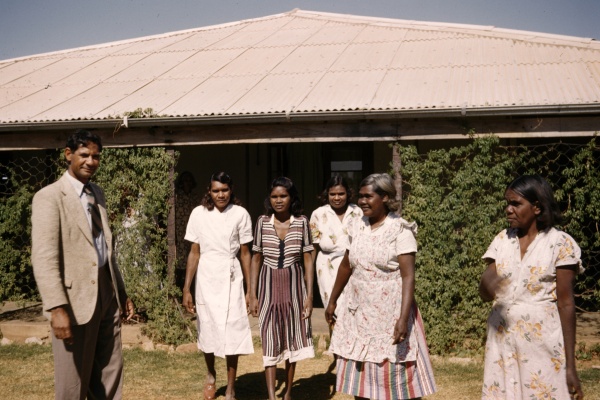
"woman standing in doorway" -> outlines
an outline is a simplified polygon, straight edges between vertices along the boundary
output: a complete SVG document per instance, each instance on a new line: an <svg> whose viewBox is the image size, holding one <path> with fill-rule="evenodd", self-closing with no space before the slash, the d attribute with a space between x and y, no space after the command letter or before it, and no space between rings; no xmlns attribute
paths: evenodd
<svg viewBox="0 0 600 400"><path fill-rule="evenodd" d="M225 172L212 175L207 191L202 200L202 204L193 210L188 223L185 239L193 243L187 261L185 281L183 291L183 303L187 310L198 314L198 348L203 352L208 371L206 376L203 394L205 400L211 400L215 398L216 385L215 356L225 357L227 365L227 380L226 399L231 400L235 398L235 382L239 355L254 353L248 317L248 297L244 295L244 281L248 282L251 258L250 245L252 241L252 228L250 216L233 194L233 181ZM196 273L196 295L194 304L190 291L191 282ZM241 263L236 257L239 252Z"/></svg>
<svg viewBox="0 0 600 400"><path fill-rule="evenodd" d="M314 356L310 318L312 311L314 269L312 255L313 247L311 240L308 219L302 214L302 205L296 188L290 178L280 177L272 182L269 195L265 200L266 215L260 217L256 225L251 268L250 307L252 314L259 319L267 387L269 400L275 400L276 366L279 362L285 361L286 378L284 400L290 400L296 362Z"/></svg>
<svg viewBox="0 0 600 400"><path fill-rule="evenodd" d="M352 197L352 191L345 178L337 174L329 179L322 193L319 197L323 205L312 213L310 221L311 232L316 253L318 252L315 265L318 285L323 305L327 306L339 266L345 253L348 243L348 225L354 219L360 219L363 214L361 208L349 202ZM341 297L337 300L341 304Z"/></svg>

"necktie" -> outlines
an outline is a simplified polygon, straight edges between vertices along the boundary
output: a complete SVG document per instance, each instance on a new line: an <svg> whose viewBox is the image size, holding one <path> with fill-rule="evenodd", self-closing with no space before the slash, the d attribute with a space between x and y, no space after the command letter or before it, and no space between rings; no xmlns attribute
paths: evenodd
<svg viewBox="0 0 600 400"><path fill-rule="evenodd" d="M84 192L86 193L88 202L88 209L91 215L92 225L92 233L94 238L98 237L98 236L102 230L102 225L100 213L99 208L96 202L94 194L89 184L84 185Z"/></svg>

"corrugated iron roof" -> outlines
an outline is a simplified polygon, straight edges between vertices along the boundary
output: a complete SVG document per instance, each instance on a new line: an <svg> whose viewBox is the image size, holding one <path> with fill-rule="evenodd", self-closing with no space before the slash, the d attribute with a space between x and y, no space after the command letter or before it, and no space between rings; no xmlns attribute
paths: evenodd
<svg viewBox="0 0 600 400"><path fill-rule="evenodd" d="M166 117L234 116L355 111L408 110L465 110L500 107L521 107L598 105L600 98L600 44L595 40L557 35L501 29L495 27L408 21L293 10L287 13L231 23L25 57L0 62L0 123L22 123L116 118L137 109L152 109L153 114Z"/></svg>

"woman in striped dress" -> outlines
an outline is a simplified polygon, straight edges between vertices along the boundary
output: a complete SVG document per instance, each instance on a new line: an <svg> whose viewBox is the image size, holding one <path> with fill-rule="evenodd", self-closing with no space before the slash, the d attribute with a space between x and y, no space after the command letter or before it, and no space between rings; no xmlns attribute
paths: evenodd
<svg viewBox="0 0 600 400"><path fill-rule="evenodd" d="M269 196L265 200L266 215L261 216L257 221L253 249L254 253L251 264L250 307L253 316L258 316L262 342L263 356L269 400L275 400L276 365L285 360L286 380L285 400L290 400L296 362L303 359L314 357L310 317L312 312L314 271L311 252L313 251L308 220L302 213L302 205L296 188L290 178L280 177L272 182Z"/></svg>
<svg viewBox="0 0 600 400"><path fill-rule="evenodd" d="M349 246L341 263L325 314L328 323L333 323L335 311L337 318L329 350L338 355L336 391L353 395L358 399L383 399L388 400L420 398L436 391L422 320L414 299L415 278L416 224L408 222L394 213L398 208L394 183L388 174L372 174L361 182L358 201L364 215L361 219L354 219L348 228ZM344 298L341 303L336 302L344 289Z"/></svg>

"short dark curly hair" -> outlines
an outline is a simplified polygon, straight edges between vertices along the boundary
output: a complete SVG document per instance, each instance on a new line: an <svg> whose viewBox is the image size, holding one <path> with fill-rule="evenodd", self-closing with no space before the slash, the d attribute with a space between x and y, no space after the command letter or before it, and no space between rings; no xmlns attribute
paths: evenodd
<svg viewBox="0 0 600 400"><path fill-rule="evenodd" d="M229 204L233 204L241 206L242 204L240 200L235 197L234 190L233 180L226 172L220 172L212 174L207 186L206 191L201 201L201 205L210 210L214 209L215 205L210 193L212 184L212 182L219 182L223 184L227 184L231 192Z"/></svg>
<svg viewBox="0 0 600 400"><path fill-rule="evenodd" d="M338 174L334 174L327 182L324 189L318 197L322 204L324 205L328 204L329 200L329 191L332 187L340 185L344 187L346 191L347 197L347 203L350 203L351 199L354 197L354 193L353 189L349 186L348 182L342 175Z"/></svg>
<svg viewBox="0 0 600 400"><path fill-rule="evenodd" d="M290 196L291 203L290 208L290 213L295 217L299 217L303 212L303 207L302 202L300 198L299 193L296 187L290 178L284 177L278 177L273 180L270 186L269 193L265 199L264 206L266 214L270 216L275 212L271 205L270 200L270 195L273 190L277 187L284 187L287 191Z"/></svg>

